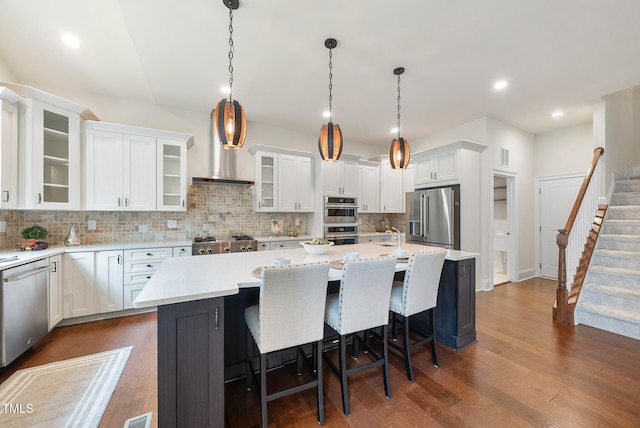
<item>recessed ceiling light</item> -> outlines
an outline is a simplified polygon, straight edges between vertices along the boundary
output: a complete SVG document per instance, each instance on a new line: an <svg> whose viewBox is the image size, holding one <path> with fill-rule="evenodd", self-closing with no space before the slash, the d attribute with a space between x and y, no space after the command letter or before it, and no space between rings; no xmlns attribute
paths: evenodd
<svg viewBox="0 0 640 428"><path fill-rule="evenodd" d="M75 35L68 33L67 33L62 36L62 40L68 47L76 49L79 48L80 44L79 39Z"/></svg>
<svg viewBox="0 0 640 428"><path fill-rule="evenodd" d="M559 118L565 115L563 111L556 111L551 114L551 116L554 118Z"/></svg>
<svg viewBox="0 0 640 428"><path fill-rule="evenodd" d="M398 128L396 127L395 127L391 129L390 133L394 134L398 132Z"/></svg>
<svg viewBox="0 0 640 428"><path fill-rule="evenodd" d="M326 111L322 113L323 117L327 118L331 116L329 115L331 115L329 111Z"/></svg>
<svg viewBox="0 0 640 428"><path fill-rule="evenodd" d="M224 85L220 87L220 91L224 94L229 94L230 92L230 87L226 85Z"/></svg>
<svg viewBox="0 0 640 428"><path fill-rule="evenodd" d="M493 86L494 90L501 90L505 89L508 85L508 82L505 80L498 80L500 81L496 81Z"/></svg>

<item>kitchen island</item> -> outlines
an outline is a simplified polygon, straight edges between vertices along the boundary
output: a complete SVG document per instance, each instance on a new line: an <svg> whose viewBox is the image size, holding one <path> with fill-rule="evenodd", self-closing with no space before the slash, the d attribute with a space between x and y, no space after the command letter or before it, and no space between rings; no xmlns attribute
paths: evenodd
<svg viewBox="0 0 640 428"><path fill-rule="evenodd" d="M277 257L291 258L291 264L339 260L348 252L357 251L361 258L376 257L392 253L395 246L384 243L332 246L325 255L307 255L303 248L243 253L222 254L170 259L163 262L133 303L136 308L158 306L158 391L159 427L224 426L224 396L225 296L236 296L242 288L258 288L261 280L253 274L255 268L271 265ZM446 284L441 281L440 294L449 296L446 305L457 312L446 316L458 330L463 332L465 345L475 340L475 259L479 254L460 251L449 250L446 258L443 279L449 265ZM415 244L405 244L401 246L410 254L431 248ZM327 281L340 281L343 270L330 269ZM233 328L243 331L242 314L234 314L237 321ZM462 317L458 316L460 301L466 301L466 314ZM396 272L406 270L406 263L396 263ZM461 278L465 284L464 291L458 289ZM447 333L457 343L459 335ZM244 334L234 342L244 343Z"/></svg>

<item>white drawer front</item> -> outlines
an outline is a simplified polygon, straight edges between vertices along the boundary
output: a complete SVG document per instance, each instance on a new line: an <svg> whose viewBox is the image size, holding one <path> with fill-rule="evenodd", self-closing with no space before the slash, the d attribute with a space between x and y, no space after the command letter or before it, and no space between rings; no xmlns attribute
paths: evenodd
<svg viewBox="0 0 640 428"><path fill-rule="evenodd" d="M192 248L191 246L188 246L184 247L173 247L173 257L180 257L191 256L192 254Z"/></svg>
<svg viewBox="0 0 640 428"><path fill-rule="evenodd" d="M131 273L125 273L124 278L124 283L127 285L136 284L140 284L144 285L151 277L154 271L147 271L149 272Z"/></svg>
<svg viewBox="0 0 640 428"><path fill-rule="evenodd" d="M155 271L162 262L162 260L151 260L147 261L142 260L142 261L125 261L124 273L135 273L144 272Z"/></svg>
<svg viewBox="0 0 640 428"><path fill-rule="evenodd" d="M286 242L272 242L271 245L271 249L275 249L294 248L302 248L300 244L301 241L288 241Z"/></svg>
<svg viewBox="0 0 640 428"><path fill-rule="evenodd" d="M156 259L163 259L168 257L172 257L172 248L152 248L150 249L143 249L125 250L124 255L125 261L134 261Z"/></svg>
<svg viewBox="0 0 640 428"><path fill-rule="evenodd" d="M143 288L144 284L140 285L124 285L124 292L123 309L132 309L133 305L132 303Z"/></svg>

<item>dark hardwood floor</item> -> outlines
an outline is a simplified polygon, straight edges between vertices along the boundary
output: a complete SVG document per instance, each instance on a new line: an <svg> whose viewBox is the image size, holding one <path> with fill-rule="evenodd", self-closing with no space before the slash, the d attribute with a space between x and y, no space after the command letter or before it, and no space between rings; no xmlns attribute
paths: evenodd
<svg viewBox="0 0 640 428"><path fill-rule="evenodd" d="M327 427L484 427L513 427L536 426L567 427L640 427L640 342L584 326L563 326L552 323L551 310L555 294L555 282L539 279L517 283L504 284L491 292L476 292L478 342L458 352L439 345L440 368L433 368L428 347L414 352L416 382L410 383L406 378L401 357L391 352L391 377L393 397L386 400L379 369L349 377L352 416L342 414L339 381L325 364L325 407ZM153 427L157 425L156 344L155 314L146 314L54 329L46 339L0 374L1 382L17 369L129 345L135 346L100 426L120 428L126 418L149 411L154 411ZM269 403L270 426L317 427L314 389ZM245 391L243 379L226 385L226 412L230 427L258 427L260 418L258 391ZM270 374L271 385L294 378L293 367L287 366Z"/></svg>

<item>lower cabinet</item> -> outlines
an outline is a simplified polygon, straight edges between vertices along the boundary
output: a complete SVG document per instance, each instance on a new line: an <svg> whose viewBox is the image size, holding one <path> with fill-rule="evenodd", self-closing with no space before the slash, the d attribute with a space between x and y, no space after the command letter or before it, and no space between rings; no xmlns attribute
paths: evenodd
<svg viewBox="0 0 640 428"><path fill-rule="evenodd" d="M224 408L224 297L159 306L158 312L158 428L178 427L225 427ZM243 334L236 342L245 342Z"/></svg>
<svg viewBox="0 0 640 428"><path fill-rule="evenodd" d="M124 295L123 309L133 309L132 303L151 277L157 268L165 258L173 257L174 249L170 247L164 248L147 248L127 250L124 251L124 287L123 291ZM180 253L179 248L176 252Z"/></svg>
<svg viewBox="0 0 640 428"><path fill-rule="evenodd" d="M95 253L96 270L95 287L96 313L102 313L123 310L123 285L124 273L123 250L115 251L99 251Z"/></svg>
<svg viewBox="0 0 640 428"><path fill-rule="evenodd" d="M297 248L301 248L300 243L306 241L306 239L291 239L283 241L258 242L257 247L258 251L268 250L285 249Z"/></svg>
<svg viewBox="0 0 640 428"><path fill-rule="evenodd" d="M80 316L91 315L95 313L95 260L93 251L84 252L64 253L63 258L63 318L71 318Z"/></svg>
<svg viewBox="0 0 640 428"><path fill-rule="evenodd" d="M62 254L60 254L49 258L49 265L51 269L49 272L49 290L48 288L49 317L48 330L51 331L63 318L63 288L62 265Z"/></svg>

